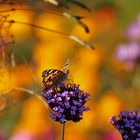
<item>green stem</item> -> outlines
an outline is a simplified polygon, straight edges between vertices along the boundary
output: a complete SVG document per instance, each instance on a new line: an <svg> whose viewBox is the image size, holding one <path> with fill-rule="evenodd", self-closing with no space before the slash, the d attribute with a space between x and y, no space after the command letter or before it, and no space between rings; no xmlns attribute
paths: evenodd
<svg viewBox="0 0 140 140"><path fill-rule="evenodd" d="M65 128L65 123L63 123L62 126L62 140L64 140L64 136Z"/></svg>

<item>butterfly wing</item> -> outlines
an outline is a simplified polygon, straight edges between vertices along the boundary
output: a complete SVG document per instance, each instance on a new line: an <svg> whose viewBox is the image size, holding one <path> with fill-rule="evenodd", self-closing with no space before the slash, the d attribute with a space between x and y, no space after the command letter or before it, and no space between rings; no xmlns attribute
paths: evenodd
<svg viewBox="0 0 140 140"><path fill-rule="evenodd" d="M51 69L47 70L45 70L42 74L43 79L42 83L43 81L43 89L47 90L51 88L52 86L57 85L64 82L67 78L68 76L68 74L63 72L63 71Z"/></svg>
<svg viewBox="0 0 140 140"><path fill-rule="evenodd" d="M42 75L43 81L42 80L43 84L43 89L47 90L51 88L52 86L60 84L66 81L68 76L69 71L68 69L69 59L67 59L67 60L63 66L61 70L54 69L50 69L43 71Z"/></svg>

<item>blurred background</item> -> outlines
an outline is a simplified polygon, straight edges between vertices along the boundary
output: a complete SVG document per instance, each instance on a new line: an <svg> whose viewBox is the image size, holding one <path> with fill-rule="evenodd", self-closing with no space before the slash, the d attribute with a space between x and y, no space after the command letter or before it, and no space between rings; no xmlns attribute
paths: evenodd
<svg viewBox="0 0 140 140"><path fill-rule="evenodd" d="M41 0L15 1L0 1L0 140L57 140L61 139L61 124L53 121L49 116L50 109L36 96L41 93L42 79L42 72L46 69L61 69L66 60L70 59L70 74L69 78L75 83L80 85L80 88L86 92L90 93L90 101L85 105L90 107L90 111L84 113L83 119L79 123L66 122L65 140L69 140L73 139L78 140L121 140L121 136L108 121L110 117L116 115L123 110L135 110L140 109L140 34L140 8L139 10L140 0L129 0L125 1L119 0L81 0L79 4L74 3L70 0L61 0L56 3ZM68 36L73 34L85 42L89 42L96 48L94 49L84 46L73 40ZM64 13L84 17L79 21L72 17L64 16ZM88 26L90 32L87 34L80 24L81 22ZM56 31L64 32L62 33L54 33ZM54 31L46 31L47 28ZM43 26L45 29L38 29ZM33 91L36 95L32 94ZM69 33L64 35L63 33Z"/></svg>

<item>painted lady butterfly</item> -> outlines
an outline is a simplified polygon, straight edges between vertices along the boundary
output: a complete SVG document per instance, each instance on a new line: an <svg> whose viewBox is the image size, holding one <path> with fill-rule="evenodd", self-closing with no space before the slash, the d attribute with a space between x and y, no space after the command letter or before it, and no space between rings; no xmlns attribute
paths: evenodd
<svg viewBox="0 0 140 140"><path fill-rule="evenodd" d="M50 89L51 87L62 83L66 81L68 77L69 72L68 68L69 60L69 58L64 65L61 70L53 69L49 69L42 72L42 76L43 80L42 83L43 81L43 85L42 89L43 88L42 90L46 90L46 91Z"/></svg>

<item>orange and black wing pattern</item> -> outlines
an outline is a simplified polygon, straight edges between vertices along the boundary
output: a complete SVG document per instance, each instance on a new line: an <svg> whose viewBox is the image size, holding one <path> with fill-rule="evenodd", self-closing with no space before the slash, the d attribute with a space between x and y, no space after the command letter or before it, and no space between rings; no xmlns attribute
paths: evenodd
<svg viewBox="0 0 140 140"><path fill-rule="evenodd" d="M43 71L42 75L43 81L42 79L43 85L43 90L47 90L51 88L52 86L60 84L66 81L68 77L69 70L68 69L68 59L67 61L64 65L61 70L54 69L50 69Z"/></svg>

